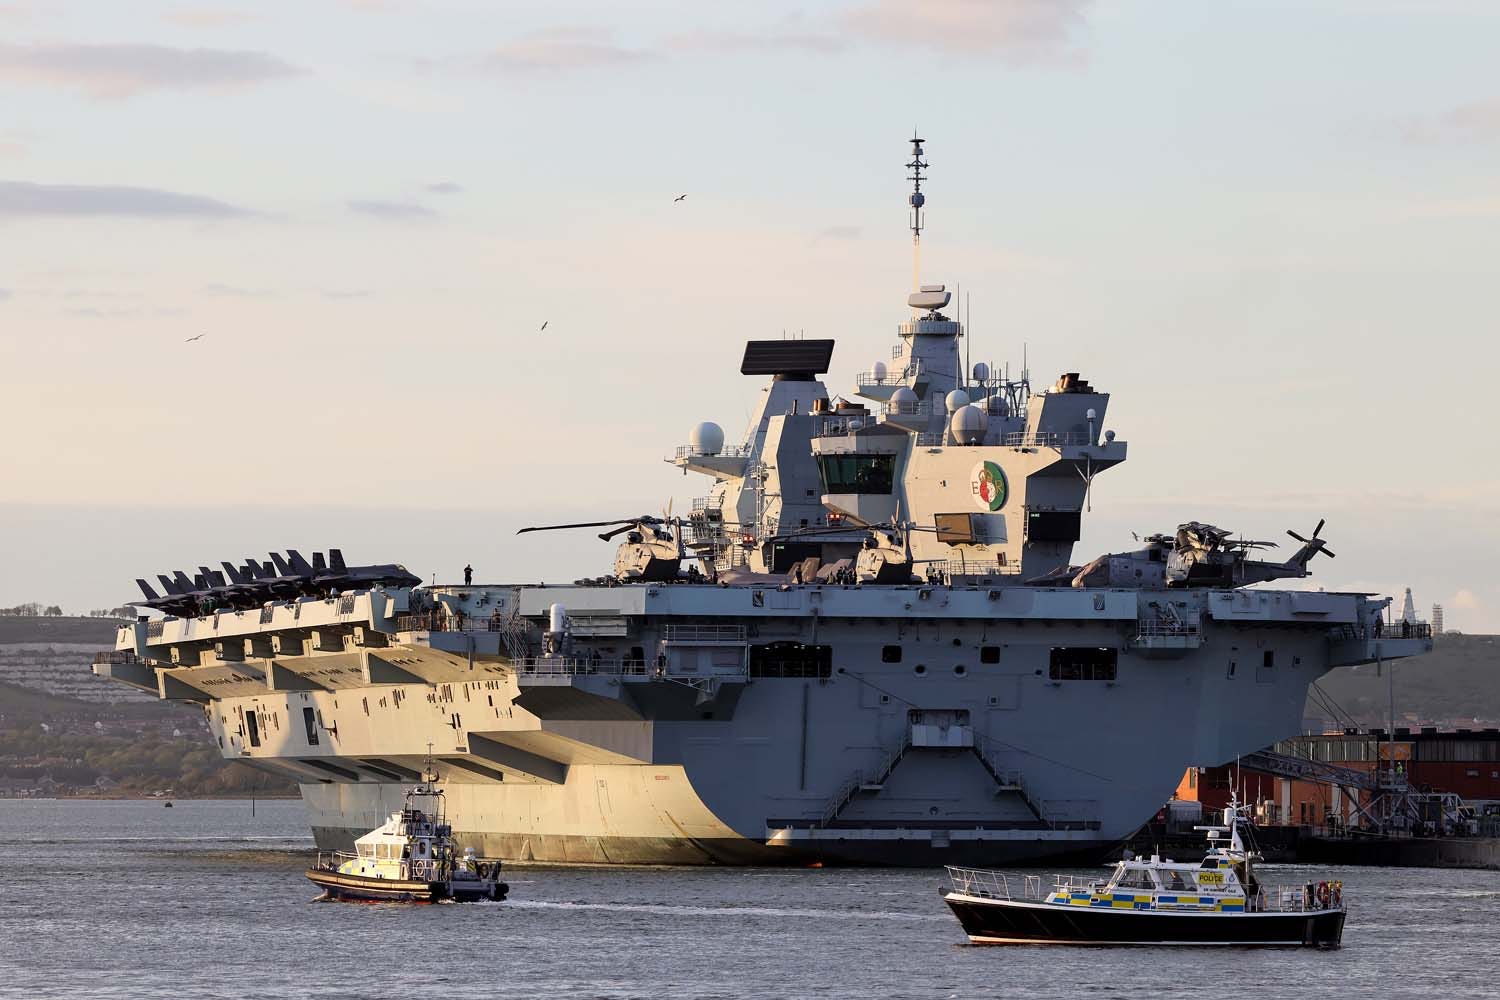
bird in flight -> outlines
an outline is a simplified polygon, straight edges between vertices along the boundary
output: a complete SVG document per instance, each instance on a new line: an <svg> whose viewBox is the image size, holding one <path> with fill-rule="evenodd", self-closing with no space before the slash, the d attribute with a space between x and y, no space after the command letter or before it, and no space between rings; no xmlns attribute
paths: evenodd
<svg viewBox="0 0 1500 1000"><path fill-rule="evenodd" d="M550 321L544 321L539 331L544 331L547 327L547 326Z"/></svg>
<svg viewBox="0 0 1500 1000"><path fill-rule="evenodd" d="M206 335L201 333L192 337L188 338L184 341L185 343L192 342L202 339Z"/></svg>
<svg viewBox="0 0 1500 1000"><path fill-rule="evenodd" d="M674 203L683 201L687 196L686 192L678 196L674 199Z"/></svg>

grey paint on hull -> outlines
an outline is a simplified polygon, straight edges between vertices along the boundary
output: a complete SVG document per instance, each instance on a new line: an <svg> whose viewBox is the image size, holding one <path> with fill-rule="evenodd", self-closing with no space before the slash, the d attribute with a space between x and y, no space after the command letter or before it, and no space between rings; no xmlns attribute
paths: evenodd
<svg viewBox="0 0 1500 1000"><path fill-rule="evenodd" d="M812 848L776 847L740 839L694 840L646 838L455 832L460 848L473 846L477 853L503 857L518 863L629 865L708 865L795 866L816 863L893 867L939 867L945 865L1096 865L1116 852L1119 842L1102 840L1079 841L1064 849L1057 844L1041 840L980 844L960 843L934 847L929 834L913 831L908 839L870 842L857 838L831 839ZM351 850L355 839L368 831L339 827L313 827L313 834L320 850Z"/></svg>

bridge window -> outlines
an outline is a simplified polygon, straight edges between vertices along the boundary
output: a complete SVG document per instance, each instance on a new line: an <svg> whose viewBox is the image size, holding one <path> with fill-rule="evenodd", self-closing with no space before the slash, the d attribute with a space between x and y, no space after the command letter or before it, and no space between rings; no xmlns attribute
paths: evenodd
<svg viewBox="0 0 1500 1000"><path fill-rule="evenodd" d="M902 660L902 647L899 645L885 645L882 649L882 662L887 663L900 663Z"/></svg>
<svg viewBox="0 0 1500 1000"><path fill-rule="evenodd" d="M1116 680L1118 650L1112 648L1090 647L1053 647L1050 652L1049 677L1054 681L1077 680L1112 681Z"/></svg>
<svg viewBox="0 0 1500 1000"><path fill-rule="evenodd" d="M817 459L825 493L834 494L890 494L893 487L894 455L822 455Z"/></svg>
<svg viewBox="0 0 1500 1000"><path fill-rule="evenodd" d="M1027 539L1036 542L1077 542L1081 534L1081 512L1077 510L1067 511L1046 511L1032 510L1027 512Z"/></svg>
<svg viewBox="0 0 1500 1000"><path fill-rule="evenodd" d="M832 671L832 646L804 644L793 641L783 641L750 646L749 673L751 677L780 678L830 678Z"/></svg>

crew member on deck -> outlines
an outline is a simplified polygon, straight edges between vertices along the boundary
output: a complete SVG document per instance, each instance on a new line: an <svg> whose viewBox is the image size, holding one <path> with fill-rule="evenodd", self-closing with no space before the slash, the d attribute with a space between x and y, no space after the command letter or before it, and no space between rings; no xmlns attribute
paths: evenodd
<svg viewBox="0 0 1500 1000"><path fill-rule="evenodd" d="M464 583L466 586L472 584L473 569L471 565L466 565L463 570L464 576Z"/></svg>

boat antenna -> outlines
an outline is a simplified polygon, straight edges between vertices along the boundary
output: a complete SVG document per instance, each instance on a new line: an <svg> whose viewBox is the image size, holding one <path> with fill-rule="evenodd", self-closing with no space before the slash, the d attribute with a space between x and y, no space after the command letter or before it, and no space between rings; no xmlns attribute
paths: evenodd
<svg viewBox="0 0 1500 1000"><path fill-rule="evenodd" d="M920 189L924 179L923 172L929 166L923 159L922 144L926 141L918 137L915 129L911 140L912 148L912 159L906 166L912 171L908 178L913 184L913 190L908 199L910 210L910 226L913 236L913 292L920 291L920 234L924 224L924 214L925 196Z"/></svg>

